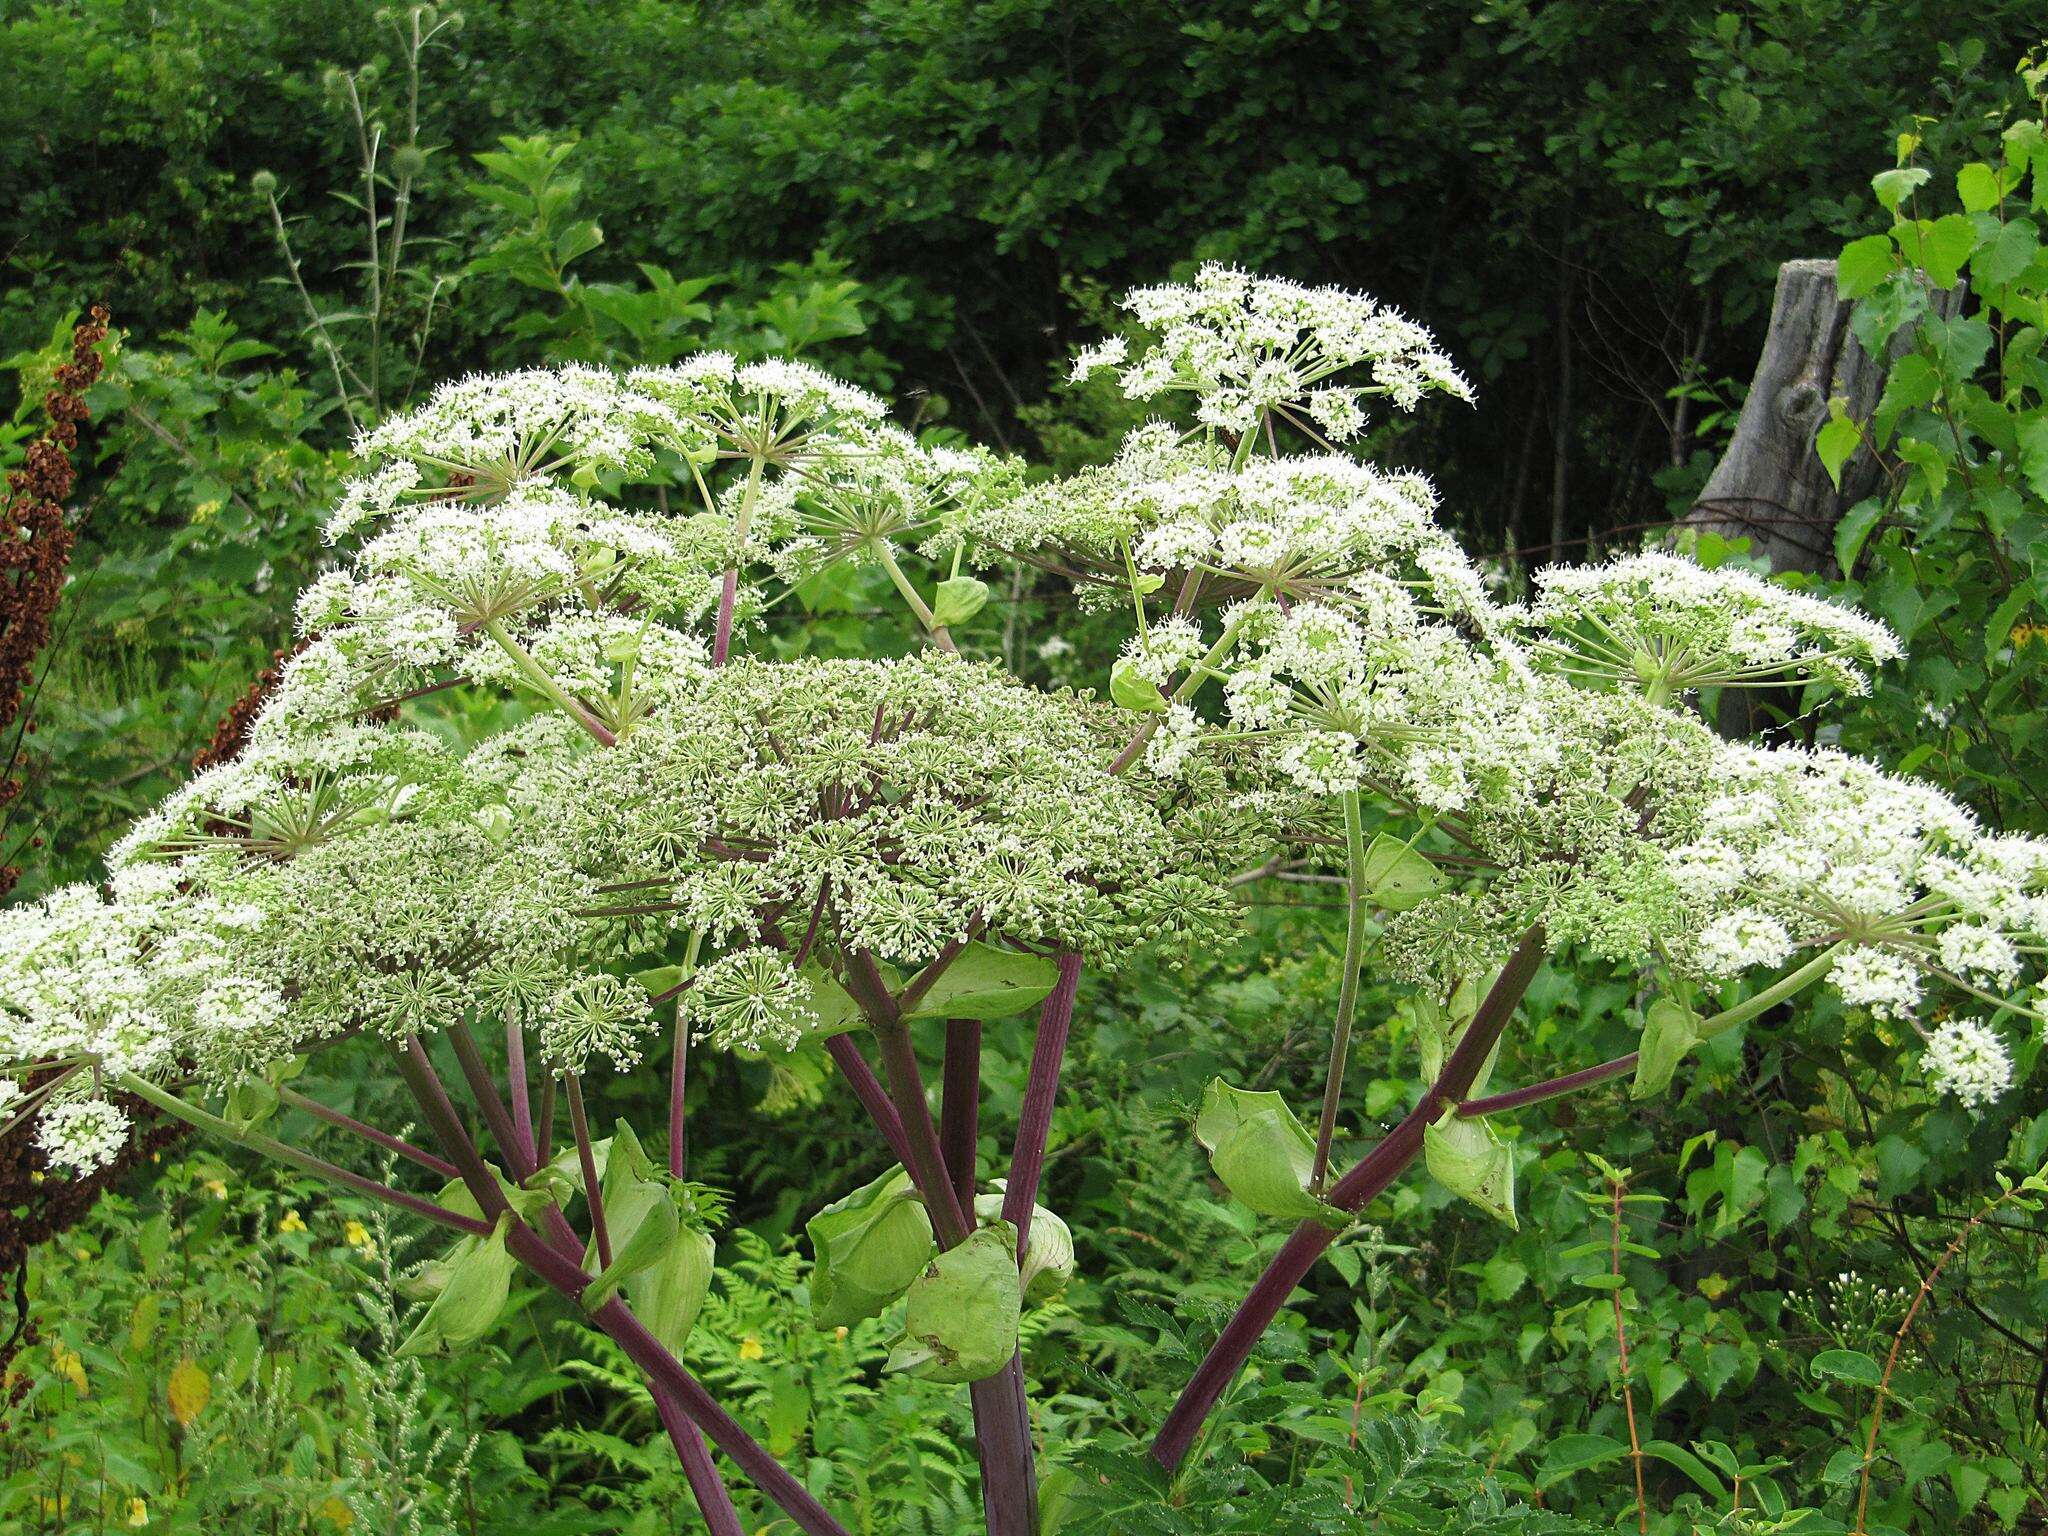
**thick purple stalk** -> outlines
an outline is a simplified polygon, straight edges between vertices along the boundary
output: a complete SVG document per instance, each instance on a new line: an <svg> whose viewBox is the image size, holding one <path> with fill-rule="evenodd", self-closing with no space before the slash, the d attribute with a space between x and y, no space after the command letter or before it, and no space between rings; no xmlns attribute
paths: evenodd
<svg viewBox="0 0 2048 1536"><path fill-rule="evenodd" d="M909 1148L901 1125L887 1094L849 1034L839 1034L827 1040L827 1051L874 1122L896 1159L908 1169L910 1163Z"/></svg>
<svg viewBox="0 0 2048 1536"><path fill-rule="evenodd" d="M1079 955L1064 954L1059 957L1057 984L1042 1005L1003 1204L1003 1217L1017 1227L1020 1264L1028 1246L1031 1215L1041 1181L1051 1121L1078 988L1081 964Z"/></svg>
<svg viewBox="0 0 2048 1536"><path fill-rule="evenodd" d="M847 1532L785 1468L740 1426L646 1328L616 1296L589 1315L664 1393L809 1536L848 1536ZM486 1216L492 1220L508 1209L503 1193L477 1151L416 1037L396 1052L398 1066L436 1134ZM508 1245L517 1258L559 1293L573 1301L592 1280L577 1263L516 1218L509 1229Z"/></svg>
<svg viewBox="0 0 2048 1536"><path fill-rule="evenodd" d="M602 1192L596 1167L593 1142L590 1135L578 1078L574 1073L565 1073L565 1081L573 1131L577 1147L587 1209L590 1216L593 1240L601 1266L610 1267L613 1254L604 1210Z"/></svg>
<svg viewBox="0 0 2048 1536"><path fill-rule="evenodd" d="M907 1026L871 957L857 954L848 972L848 987L868 1018L879 1045L898 1128L905 1143L905 1163L931 1217L939 1246L946 1250L972 1232L971 1200L963 1202L955 1190L925 1098L922 1079ZM984 1512L988 1536L1035 1536L1038 1521L1035 1456L1019 1361L1015 1356L998 1374L970 1384L977 1454L981 1469Z"/></svg>
<svg viewBox="0 0 2048 1536"><path fill-rule="evenodd" d="M650 1390L659 1416L670 1437L711 1536L746 1536L700 1431L685 1412L677 1396L660 1384L650 1381Z"/></svg>
<svg viewBox="0 0 2048 1536"><path fill-rule="evenodd" d="M971 1210L975 1191L982 1032L981 1022L973 1019L948 1019L946 1025L940 1132L942 1152L958 1199L964 1208Z"/></svg>
<svg viewBox="0 0 2048 1536"><path fill-rule="evenodd" d="M1425 1129L1468 1090L1507 1025L1544 957L1544 933L1535 925L1524 934L1446 1062L1415 1108L1326 1194L1330 1205L1356 1212L1390 1185L1421 1152ZM1178 1469L1213 1407L1289 1297L1337 1235L1319 1220L1305 1220L1295 1229L1242 1302L1190 1380L1155 1438L1151 1454L1168 1472Z"/></svg>
<svg viewBox="0 0 2048 1536"><path fill-rule="evenodd" d="M514 1132L519 1146L530 1163L537 1155L537 1145L534 1135L530 1083L526 1059L523 1027L516 1017L507 1016L506 1027L507 1072Z"/></svg>

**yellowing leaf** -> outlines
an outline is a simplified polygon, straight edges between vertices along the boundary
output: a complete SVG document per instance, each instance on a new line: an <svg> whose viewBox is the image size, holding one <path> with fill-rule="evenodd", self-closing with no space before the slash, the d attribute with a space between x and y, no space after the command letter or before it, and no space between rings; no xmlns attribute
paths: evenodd
<svg viewBox="0 0 2048 1536"><path fill-rule="evenodd" d="M179 1361L170 1374L166 1395L171 1412L181 1427L189 1427L210 1401L212 1389L211 1378L204 1368L188 1358Z"/></svg>

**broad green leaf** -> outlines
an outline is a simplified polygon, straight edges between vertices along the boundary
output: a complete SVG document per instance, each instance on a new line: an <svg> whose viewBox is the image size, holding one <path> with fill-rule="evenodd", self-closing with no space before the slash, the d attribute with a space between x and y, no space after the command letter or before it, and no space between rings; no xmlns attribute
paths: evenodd
<svg viewBox="0 0 2048 1536"><path fill-rule="evenodd" d="M428 1353L443 1347L458 1348L478 1340L494 1325L508 1300L510 1281L517 1262L506 1247L511 1215L501 1215L488 1238L469 1237L458 1243L440 1291L396 1354L400 1359Z"/></svg>
<svg viewBox="0 0 2048 1536"><path fill-rule="evenodd" d="M1977 246L1977 228L1970 218L1962 214L1951 214L1932 221L1921 220L1902 222L1894 228L1893 235L1907 258L1922 268L1937 288L1948 288L1956 283L1963 265Z"/></svg>
<svg viewBox="0 0 2048 1536"><path fill-rule="evenodd" d="M1217 1077L1208 1084L1196 1124L1196 1138L1209 1151L1215 1175L1243 1205L1259 1215L1290 1219L1313 1217L1331 1219L1331 1209L1307 1191L1313 1167L1315 1143L1276 1090L1238 1090Z"/></svg>
<svg viewBox="0 0 2048 1536"><path fill-rule="evenodd" d="M2033 603L2035 594L2029 587L2019 586L2009 593L1994 612L1987 625L1985 643L1987 651L1996 651L2003 647L2017 618Z"/></svg>
<svg viewBox="0 0 2048 1536"><path fill-rule="evenodd" d="M1947 457L1936 444L1909 437L1900 437L1894 445L1894 450L1900 458L1914 466L1926 485L1926 501L1937 500L1947 483L1948 473ZM1921 504L1921 499L1915 496L1909 504Z"/></svg>
<svg viewBox="0 0 2048 1536"><path fill-rule="evenodd" d="M626 1279L649 1269L674 1247L680 1228L674 1200L665 1182L649 1178L623 1183L615 1195L608 1191L605 1197L605 1214L613 1251L612 1262L604 1267L578 1300L586 1311L594 1311L610 1300Z"/></svg>
<svg viewBox="0 0 2048 1536"><path fill-rule="evenodd" d="M650 1265L626 1279L623 1291L637 1318L671 1354L680 1357L709 1286L715 1257L715 1243L710 1233L679 1222L672 1242Z"/></svg>
<svg viewBox="0 0 2048 1536"><path fill-rule="evenodd" d="M1112 668L1110 690L1111 700L1121 708L1142 714L1163 713L1167 708L1167 701L1157 684L1142 675L1136 658L1126 657L1118 660Z"/></svg>
<svg viewBox="0 0 2048 1536"><path fill-rule="evenodd" d="M1644 1454L1662 1460L1684 1472L1710 1498L1718 1500L1726 1497L1726 1485L1702 1459L1674 1443L1664 1439L1652 1439L1644 1442L1642 1447Z"/></svg>
<svg viewBox="0 0 2048 1536"><path fill-rule="evenodd" d="M1983 162L1973 162L1962 167L1956 177L1957 192L1964 211L1972 213L1986 211L1998 205L2003 194L1998 173L1988 164Z"/></svg>
<svg viewBox="0 0 2048 1536"><path fill-rule="evenodd" d="M964 623L975 616L986 605L990 590L982 580L971 576L958 576L938 584L932 606L934 623L943 628Z"/></svg>
<svg viewBox="0 0 2048 1536"><path fill-rule="evenodd" d="M1853 300L1867 295L1895 270L1895 245L1889 235L1877 234L1858 239L1844 248L1837 261L1837 284L1840 297Z"/></svg>
<svg viewBox="0 0 2048 1536"><path fill-rule="evenodd" d="M815 1259L809 1287L813 1319L821 1328L848 1326L883 1312L921 1272L933 1249L933 1232L927 1212L914 1193L909 1174L899 1166L819 1212L805 1224Z"/></svg>
<svg viewBox="0 0 2048 1536"><path fill-rule="evenodd" d="M1631 1098L1640 1100L1658 1096L1666 1090L1677 1067L1699 1040L1699 1019L1692 1010L1676 999L1662 996L1646 1010L1644 1027L1638 1049L1639 1058L1631 1089Z"/></svg>
<svg viewBox="0 0 2048 1536"><path fill-rule="evenodd" d="M1861 1386L1876 1387L1881 1379L1881 1370L1876 1360L1864 1352L1842 1349L1832 1349L1817 1354L1809 1362L1809 1368L1815 1376L1842 1380Z"/></svg>
<svg viewBox="0 0 2048 1536"><path fill-rule="evenodd" d="M1547 1488L1573 1474L1608 1464L1626 1455L1629 1449L1624 1443L1609 1436L1594 1434L1567 1434L1552 1440L1546 1451L1536 1478L1538 1488Z"/></svg>
<svg viewBox="0 0 2048 1536"><path fill-rule="evenodd" d="M1037 1005L1051 993L1058 979L1057 964L1048 958L978 942L968 945L937 978L905 1019L963 1018L986 1021L1008 1017Z"/></svg>
<svg viewBox="0 0 2048 1536"><path fill-rule="evenodd" d="M1514 1205L1514 1165L1512 1149L1500 1139L1487 1118L1461 1118L1453 1107L1424 1131L1425 1164L1430 1175L1447 1190L1467 1200L1513 1228L1518 1226Z"/></svg>
<svg viewBox="0 0 2048 1536"><path fill-rule="evenodd" d="M1841 402L1835 401L1831 407L1833 413L1817 434L1815 448L1832 483L1839 489L1842 468L1862 440L1856 424L1842 413Z"/></svg>
<svg viewBox="0 0 2048 1536"><path fill-rule="evenodd" d="M1879 498L1868 498L1849 509L1837 525L1834 541L1837 564L1845 576L1853 573L1860 553L1872 530L1876 528L1884 516L1884 505Z"/></svg>
<svg viewBox="0 0 2048 1536"><path fill-rule="evenodd" d="M1033 1204L1027 1245L1020 1277L1024 1302L1035 1305L1058 1296L1071 1279L1076 1265L1072 1233L1064 1220L1044 1207ZM973 1204L978 1224L993 1225L1001 1220L1006 1180L997 1179L995 1193L978 1195Z"/></svg>
<svg viewBox="0 0 2048 1536"><path fill-rule="evenodd" d="M2031 220L2015 219L2003 226L1996 237L1973 255L1970 265L1975 285L1981 289L1998 288L2017 281L2032 264L2040 249L2039 231Z"/></svg>
<svg viewBox="0 0 2048 1536"><path fill-rule="evenodd" d="M1000 1221L975 1231L956 1246L940 1254L909 1284L904 1335L888 1357L887 1368L941 1382L958 1383L982 1380L1000 1371L1016 1353L1021 1299L1020 1279L1014 1256L1017 1233L1012 1224Z"/></svg>
<svg viewBox="0 0 2048 1536"><path fill-rule="evenodd" d="M1900 167L1878 173L1872 180L1872 188L1880 204L1889 211L1896 212L1905 199L1929 179L1930 174L1926 169L1917 167Z"/></svg>
<svg viewBox="0 0 2048 1536"><path fill-rule="evenodd" d="M1407 846L1405 840L1383 833L1376 836L1366 850L1364 868L1366 890L1376 904L1391 912L1407 911L1441 890L1446 882L1429 859Z"/></svg>

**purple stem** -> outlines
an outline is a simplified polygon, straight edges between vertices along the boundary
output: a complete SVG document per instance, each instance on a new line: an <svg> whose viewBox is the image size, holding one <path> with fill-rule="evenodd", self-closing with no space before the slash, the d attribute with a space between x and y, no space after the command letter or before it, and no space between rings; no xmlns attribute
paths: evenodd
<svg viewBox="0 0 2048 1536"><path fill-rule="evenodd" d="M940 1133L942 1151L958 1199L967 1210L972 1208L975 1188L982 1031L980 1020L951 1018L947 1020L942 1090Z"/></svg>
<svg viewBox="0 0 2048 1536"><path fill-rule="evenodd" d="M534 1133L530 1084L525 1052L523 1029L517 1018L508 1015L506 1022L506 1042L508 1065L508 1086L512 1096L512 1122L518 1146L523 1149L530 1166L537 1162L538 1148Z"/></svg>
<svg viewBox="0 0 2048 1536"><path fill-rule="evenodd" d="M527 1144L518 1137L510 1114L483 1060L473 1036L465 1024L455 1024L447 1032L461 1070L493 1139L498 1145L515 1177L523 1178L529 1170L521 1166L529 1155L525 1149Z"/></svg>
<svg viewBox="0 0 2048 1536"><path fill-rule="evenodd" d="M907 1168L911 1165L908 1144L894 1108L882 1086L849 1034L838 1034L827 1039L827 1051L874 1122L898 1161Z"/></svg>
<svg viewBox="0 0 2048 1536"><path fill-rule="evenodd" d="M1632 1052L1621 1057L1569 1074L1532 1085L1483 1098L1464 1100L1457 1113L1464 1118L1480 1117L1513 1110L1568 1094L1584 1087L1632 1072L1638 1063L1638 1053Z"/></svg>
<svg viewBox="0 0 2048 1536"><path fill-rule="evenodd" d="M675 1010L675 1017L669 1099L669 1134L668 1165L671 1176L679 1180L685 1177L687 1163L686 1110L687 1064L689 1040L689 1029L679 1006Z"/></svg>
<svg viewBox="0 0 2048 1536"><path fill-rule="evenodd" d="M1355 1212L1390 1186L1422 1150L1425 1130L1467 1091L1507 1025L1544 956L1544 933L1539 924L1525 932L1437 1077L1414 1109L1327 1193L1329 1204ZM1177 1470L1213 1407L1288 1298L1338 1234L1327 1225L1312 1218L1298 1225L1242 1302L1190 1380L1155 1438L1151 1455L1169 1472Z"/></svg>
<svg viewBox="0 0 2048 1536"><path fill-rule="evenodd" d="M724 576L716 619L712 660L713 667L722 667L727 660L733 624L738 572L736 567L726 569Z"/></svg>
<svg viewBox="0 0 2048 1536"><path fill-rule="evenodd" d="M358 1120L342 1112L287 1087L280 1087L280 1096L283 1101L337 1127L347 1130L448 1180L459 1177L454 1165L389 1133Z"/></svg>
<svg viewBox="0 0 2048 1536"><path fill-rule="evenodd" d="M649 1378L652 1390L665 1394L809 1536L848 1536L847 1532L798 1481L733 1419L639 1321L616 1296L589 1315ZM396 1052L399 1069L483 1212L492 1220L509 1208L501 1189L484 1164L416 1037ZM591 1280L579 1264L515 1218L507 1235L510 1249L524 1264L564 1297L575 1300Z"/></svg>
<svg viewBox="0 0 2048 1536"><path fill-rule="evenodd" d="M573 1132L577 1146L587 1208L590 1215L593 1239L601 1267L610 1267L613 1255L591 1139L578 1077L573 1072L564 1074Z"/></svg>
<svg viewBox="0 0 2048 1536"><path fill-rule="evenodd" d="M677 1396L663 1385L650 1381L650 1390L657 1412L677 1451L687 1479L712 1536L746 1536L700 1431L686 1414Z"/></svg>
<svg viewBox="0 0 2048 1536"><path fill-rule="evenodd" d="M1079 983L1081 964L1078 954L1063 954L1059 957L1057 983L1042 1005L1003 1204L1003 1218L1017 1226L1020 1264L1028 1247L1030 1221L1043 1170L1051 1121Z"/></svg>

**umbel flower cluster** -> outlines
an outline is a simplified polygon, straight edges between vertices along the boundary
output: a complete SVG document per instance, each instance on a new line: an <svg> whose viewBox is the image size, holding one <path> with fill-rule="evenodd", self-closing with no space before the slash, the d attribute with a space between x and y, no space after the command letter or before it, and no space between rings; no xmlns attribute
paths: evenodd
<svg viewBox="0 0 2048 1536"><path fill-rule="evenodd" d="M1698 688L1791 683L1851 688L1898 649L1880 624L1749 575L1658 553L1539 573L1526 607L1500 607L1438 519L1427 479L1362 463L1335 448L1363 399L1470 393L1421 329L1360 297L1207 269L1191 287L1141 290L1130 308L1157 339L1092 351L1134 398L1192 392L1194 426L1145 423L1107 466L1035 485L985 453L921 447L874 397L806 366L706 356L622 376L584 368L464 380L362 438L365 464L328 526L349 556L300 601L307 635L239 760L197 776L122 840L103 893L74 888L0 918L0 1054L28 1066L92 1064L51 1095L38 1120L51 1157L90 1167L120 1143L119 1112L90 1087L120 1073L195 1073L222 1087L321 1041L365 1030L400 1038L482 1015L524 1018L556 1063L635 1062L654 1018L627 962L689 946L685 1014L718 1043L786 1047L834 1016L832 968L856 952L909 972L974 939L1107 965L1146 942L1212 932L1230 920L1229 875L1357 794L1418 854L1455 848L1458 872L1393 918L1385 955L1402 975L1444 991L1482 974L1529 924L1590 955L1712 985L1834 948L1832 979L1846 1001L1931 1036L1929 1075L1973 1103L2003 1087L2008 1056L1995 1026L1961 1017L1929 1030L1929 987L2021 1017L2048 923L2048 851L2032 840L1986 837L1942 795L1843 756L1723 743L1690 705ZM982 563L1021 557L1067 573L1084 599L1129 610L1132 630L1106 704L1044 693L952 657L713 665L713 651L764 602L761 587L842 559L887 565L917 547ZM510 692L538 707L465 752L428 724L433 692L453 687Z"/></svg>
<svg viewBox="0 0 2048 1536"><path fill-rule="evenodd" d="M875 397L804 364L711 354L625 375L580 368L463 379L361 438L362 469L328 523L336 561L299 601L300 640L233 760L198 773L113 848L105 880L0 912L0 1133L28 1125L55 1169L103 1167L128 1141L127 1094L243 1140L280 1096L462 1181L434 1201L370 1188L460 1232L421 1336L464 1343L491 1325L515 1260L587 1307L645 1373L713 1529L732 1526L697 1425L811 1536L842 1530L676 1361L712 1263L683 1172L684 1069L691 1043L755 1054L822 1044L904 1166L818 1213L813 1303L821 1318L874 1315L907 1296L900 1368L993 1385L974 1399L992 1533L1031 1531L1032 1445L1016 1352L1018 1311L1073 1259L1064 1225L1034 1203L1076 986L1143 953L1217 949L1249 884L1316 864L1341 871L1347 939L1320 1127L1312 1139L1278 1094L1212 1086L1196 1128L1223 1182L1257 1213L1302 1220L1163 1425L1154 1455L1175 1466L1238 1362L1341 1224L1421 1152L1438 1181L1511 1221L1514 1159L1475 1106L1503 1031L1543 955L1635 977L1649 999L1639 1053L1556 1081L1579 1087L1634 1069L1636 1093L1660 1092L1695 1044L1822 984L1934 1091L1980 1107L2009 1085L2012 1033L2040 1023L2048 843L1990 834L1942 793L1843 754L1726 741L1701 718L1702 692L1769 686L1817 703L1899 654L1882 625L1743 571L1655 553L1537 574L1526 603L1501 603L1444 525L1428 479L1357 457L1372 404L1402 412L1471 392L1425 331L1367 298L1214 268L1129 298L1133 327L1080 359L1159 408L1102 467L1034 481L1014 462L913 437ZM1032 564L1125 632L1098 690L1042 690L971 654L989 567ZM1329 1181L1360 973L1373 962L1417 988L1423 1079L1415 1109L1364 1163ZM945 1143L931 1121L909 1025L1002 1017L1042 1003L1009 1176L981 1190L972 1079L956 1085L949 1023ZM748 655L791 586L840 563L880 571L923 645L905 658ZM296 1057L353 1036L382 1042L452 1163L295 1095ZM600 1167L579 1079L666 1053L671 1115L666 1179L622 1125ZM455 1055L512 1183L501 1186L434 1073L435 1037ZM573 1174L548 1151L558 1083L577 1134ZM270 1153L364 1187L364 1179L265 1136ZM504 1096L471 1031L503 1032ZM564 1209L579 1194L591 1219L587 1254Z"/></svg>

